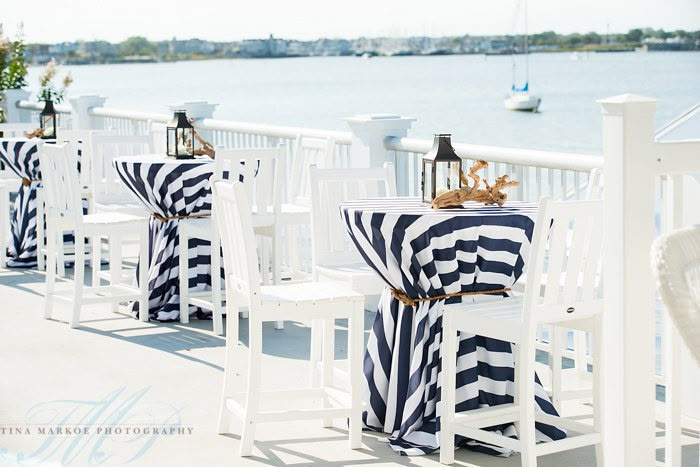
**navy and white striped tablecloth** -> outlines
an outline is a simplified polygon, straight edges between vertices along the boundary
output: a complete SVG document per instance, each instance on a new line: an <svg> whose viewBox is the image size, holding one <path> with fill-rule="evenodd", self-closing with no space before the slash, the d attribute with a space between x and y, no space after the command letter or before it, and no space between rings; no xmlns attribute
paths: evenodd
<svg viewBox="0 0 700 467"><path fill-rule="evenodd" d="M8 249L7 267L37 267L37 189L41 187L41 176L39 160L39 147L46 142L53 142L53 140L44 140L36 138L9 138L0 140L0 157L13 172L28 182L28 184L18 181L18 189L11 221L11 240ZM71 244L74 240L72 234L64 236L64 241ZM80 147L78 147L78 170L80 170ZM0 247L5 248L6 244Z"/></svg>
<svg viewBox="0 0 700 467"><path fill-rule="evenodd" d="M386 198L342 203L341 213L351 238L368 265L374 268L389 286L405 291L412 299L461 292L492 290L511 286L522 273L530 246L538 206L529 203L509 202L502 208L466 202L463 208L434 211L416 198ZM364 371L369 390L368 409L364 416L365 425L371 429L391 434L390 444L399 453L412 455L429 453L439 448L441 341L443 300L422 302L413 307L403 305L385 288L370 336L364 362ZM459 346L456 402L457 412L512 402L514 391L514 364L510 343L462 333ZM543 412L556 415L556 411L538 380L536 384L536 403ZM554 427L537 424L539 441L565 438L565 433ZM472 440L458 439L458 444L489 453L510 454L506 450L476 443ZM493 428L515 437L513 425L503 425ZM492 300L500 298L482 295L465 297L461 300Z"/></svg>
<svg viewBox="0 0 700 467"><path fill-rule="evenodd" d="M121 179L149 211L165 218L207 214L211 214L212 200L209 178L213 173L214 165L212 159L178 160L155 156L126 156L115 158L114 165ZM149 231L149 314L152 319L167 321L179 319L179 248L178 219L161 221L151 216ZM192 292L209 290L211 286L210 265L210 242L195 238L189 238L189 285ZM135 301L133 312L137 313L139 304Z"/></svg>

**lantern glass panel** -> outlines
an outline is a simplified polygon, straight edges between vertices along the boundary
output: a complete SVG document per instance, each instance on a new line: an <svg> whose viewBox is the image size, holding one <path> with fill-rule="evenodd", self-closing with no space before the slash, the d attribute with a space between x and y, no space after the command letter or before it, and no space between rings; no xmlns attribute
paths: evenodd
<svg viewBox="0 0 700 467"><path fill-rule="evenodd" d="M432 181L433 177L433 164L428 160L423 160L423 189L422 191L423 201L427 203L431 203L433 196L433 185Z"/></svg>
<svg viewBox="0 0 700 467"><path fill-rule="evenodd" d="M43 138L55 138L55 115L50 114L48 115L41 115L41 127L43 131Z"/></svg>
<svg viewBox="0 0 700 467"><path fill-rule="evenodd" d="M167 130L167 156L176 156L177 152L176 151L176 129L168 127Z"/></svg>

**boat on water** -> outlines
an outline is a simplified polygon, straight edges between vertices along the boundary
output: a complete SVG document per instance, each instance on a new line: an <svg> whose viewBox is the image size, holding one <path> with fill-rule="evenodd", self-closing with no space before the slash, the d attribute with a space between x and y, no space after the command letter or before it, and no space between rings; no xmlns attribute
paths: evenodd
<svg viewBox="0 0 700 467"><path fill-rule="evenodd" d="M530 111L534 112L537 111L541 102L541 97L531 94L528 89L529 83L526 82L522 88L517 88L513 85L511 92L504 100L504 107L509 110L526 111Z"/></svg>
<svg viewBox="0 0 700 467"><path fill-rule="evenodd" d="M525 29L523 37L523 46L522 53L525 57L525 84L522 86L516 86L517 72L516 53L512 54L513 62L512 60L513 79L510 93L504 100L504 105L506 109L511 110L537 112L542 98L529 92L529 54L528 41L527 18L527 0L523 0L523 5ZM519 8L516 8L516 18L518 13Z"/></svg>

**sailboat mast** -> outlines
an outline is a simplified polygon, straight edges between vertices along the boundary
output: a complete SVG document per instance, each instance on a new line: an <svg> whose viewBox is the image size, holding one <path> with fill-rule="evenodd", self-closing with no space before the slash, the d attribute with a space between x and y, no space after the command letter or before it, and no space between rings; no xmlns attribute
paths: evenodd
<svg viewBox="0 0 700 467"><path fill-rule="evenodd" d="M524 12L524 21L525 25L524 30L525 28L524 35L525 33L524 44L524 52L526 56L525 62L526 85L529 81L529 52L528 47L529 43L528 20L528 9L527 0L523 0Z"/></svg>

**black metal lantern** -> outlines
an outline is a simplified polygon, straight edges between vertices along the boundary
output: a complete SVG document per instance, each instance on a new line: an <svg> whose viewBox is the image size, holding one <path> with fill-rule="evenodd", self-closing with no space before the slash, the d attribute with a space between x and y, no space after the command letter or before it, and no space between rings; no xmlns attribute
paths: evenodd
<svg viewBox="0 0 700 467"><path fill-rule="evenodd" d="M451 134L435 134L433 146L429 152L422 157L422 184L421 186L423 203L431 203L438 196L449 191L461 188L461 182L462 160L455 152L451 144Z"/></svg>
<svg viewBox="0 0 700 467"><path fill-rule="evenodd" d="M57 121L57 115L52 100L46 100L44 107L40 114L40 127L42 131L42 139L56 139Z"/></svg>
<svg viewBox="0 0 700 467"><path fill-rule="evenodd" d="M178 159L190 159L194 158L194 129L188 120L184 110L177 110L174 114L173 120L167 126L167 155L175 157Z"/></svg>

